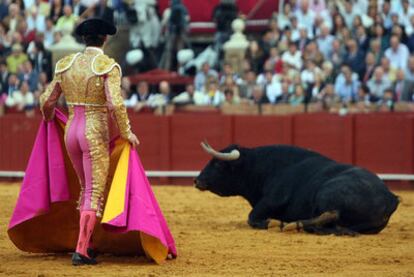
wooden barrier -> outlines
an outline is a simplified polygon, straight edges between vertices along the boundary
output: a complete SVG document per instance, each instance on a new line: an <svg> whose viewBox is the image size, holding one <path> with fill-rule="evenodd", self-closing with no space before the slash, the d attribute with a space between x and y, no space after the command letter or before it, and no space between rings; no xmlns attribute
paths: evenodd
<svg viewBox="0 0 414 277"><path fill-rule="evenodd" d="M199 142L205 139L213 146L219 149L233 142L248 147L273 144L290 144L312 149L339 161L359 165L378 173L414 173L414 113L376 114L358 114L343 116L319 113L277 116L246 116L222 115L215 113L185 113L168 116L156 116L152 114L131 114L132 128L142 142L138 150L146 170L200 170L210 158L200 147ZM0 118L0 170L24 171L37 132L40 116L28 118L21 114L8 114Z"/></svg>

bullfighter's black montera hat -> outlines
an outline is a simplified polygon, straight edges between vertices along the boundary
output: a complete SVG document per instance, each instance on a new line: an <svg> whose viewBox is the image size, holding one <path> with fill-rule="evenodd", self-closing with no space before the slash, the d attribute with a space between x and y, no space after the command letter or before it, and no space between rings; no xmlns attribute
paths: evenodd
<svg viewBox="0 0 414 277"><path fill-rule="evenodd" d="M115 34L117 30L115 25L104 20L99 18L90 18L92 19L87 19L82 22L76 27L75 31L76 35L80 36L99 35L113 35Z"/></svg>

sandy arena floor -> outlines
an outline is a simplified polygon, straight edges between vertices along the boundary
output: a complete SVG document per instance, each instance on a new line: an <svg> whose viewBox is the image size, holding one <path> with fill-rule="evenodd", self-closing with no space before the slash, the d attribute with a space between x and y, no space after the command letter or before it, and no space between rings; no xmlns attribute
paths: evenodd
<svg viewBox="0 0 414 277"><path fill-rule="evenodd" d="M179 257L160 266L149 263L143 258L119 257L107 256L99 257L100 264L95 267L76 268L70 265L70 255L44 255L24 253L16 249L7 236L6 230L18 193L19 185L0 184L0 276L151 276L334 276L414 276L414 192L396 192L403 198L403 202L384 231L378 235L366 235L353 238L349 237L321 236L299 233L281 233L277 231L259 231L249 228L246 223L246 217L250 209L247 202L239 198L220 198L208 192L200 192L191 187L153 187L176 240Z"/></svg>

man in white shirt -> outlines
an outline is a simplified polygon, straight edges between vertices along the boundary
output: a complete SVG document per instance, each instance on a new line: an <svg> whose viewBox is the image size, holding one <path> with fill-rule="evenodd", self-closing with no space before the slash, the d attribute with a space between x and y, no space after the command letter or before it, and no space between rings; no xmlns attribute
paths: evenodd
<svg viewBox="0 0 414 277"><path fill-rule="evenodd" d="M210 100L207 94L195 90L195 88L193 84L188 84L186 87L186 91L183 92L178 95L172 99L172 102L176 104L185 104L204 105L208 105Z"/></svg>
<svg viewBox="0 0 414 277"><path fill-rule="evenodd" d="M332 46L333 42L335 39L335 37L330 34L330 30L328 26L325 24L324 23L321 27L321 33L317 39L317 41L316 41L320 51L323 55L326 60L330 55L332 51Z"/></svg>
<svg viewBox="0 0 414 277"><path fill-rule="evenodd" d="M275 104L277 99L282 93L282 87L280 82L278 81L274 81L273 79L273 75L272 71L266 71L265 74L266 81L264 86L265 94L267 97L270 103Z"/></svg>
<svg viewBox="0 0 414 277"><path fill-rule="evenodd" d="M313 30L315 17L315 13L311 10L309 8L309 4L308 0L302 0L300 4L300 9L298 9L295 13L297 20L303 25L307 27L308 33L309 34L313 34Z"/></svg>
<svg viewBox="0 0 414 277"><path fill-rule="evenodd" d="M302 65L302 56L301 52L297 50L297 47L295 42L290 42L288 51L285 51L282 56L282 61L287 64L299 70L301 69Z"/></svg>
<svg viewBox="0 0 414 277"><path fill-rule="evenodd" d="M43 33L46 29L45 18L43 15L39 14L38 9L34 4L30 9L30 15L28 15L27 19L28 29L29 31L36 30L36 32L40 32Z"/></svg>
<svg viewBox="0 0 414 277"><path fill-rule="evenodd" d="M406 68L408 59L410 54L407 46L401 43L399 37L395 35L393 35L390 40L390 48L387 49L384 54L390 61L392 67L399 69L404 69Z"/></svg>
<svg viewBox="0 0 414 277"><path fill-rule="evenodd" d="M5 105L8 107L13 107L18 109L16 110L22 111L25 109L33 108L34 104L34 97L33 93L29 91L29 87L28 83L25 81L21 83L20 90L15 91L10 95L6 98Z"/></svg>

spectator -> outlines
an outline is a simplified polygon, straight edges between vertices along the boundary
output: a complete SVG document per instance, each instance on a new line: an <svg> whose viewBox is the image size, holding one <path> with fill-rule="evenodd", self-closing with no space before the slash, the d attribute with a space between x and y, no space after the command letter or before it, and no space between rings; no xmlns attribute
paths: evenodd
<svg viewBox="0 0 414 277"><path fill-rule="evenodd" d="M381 14L381 18L382 18L385 29L390 29L392 25L391 14L392 16L391 10L391 6L389 1L383 1Z"/></svg>
<svg viewBox="0 0 414 277"><path fill-rule="evenodd" d="M381 41L378 39L373 39L375 40L371 40L370 47L369 53L370 51L374 56L375 60L375 64L380 64L382 56L383 56L383 52L381 48Z"/></svg>
<svg viewBox="0 0 414 277"><path fill-rule="evenodd" d="M319 102L322 104L322 108L327 111L331 111L330 112L334 111L334 108L335 104L339 102L339 97L336 93L334 89L334 85L332 84L327 84L322 91L320 95L320 98L318 98Z"/></svg>
<svg viewBox="0 0 414 277"><path fill-rule="evenodd" d="M130 46L134 49L139 47L147 49L150 51L151 56L153 55L153 51L158 47L159 43L159 39L161 32L161 24L159 18L157 14L155 5L157 1L145 1L134 1L133 9L137 12L137 21L134 23L130 23L130 29L129 36ZM154 60L153 63L157 63Z"/></svg>
<svg viewBox="0 0 414 277"><path fill-rule="evenodd" d="M269 101L266 96L264 92L263 87L259 85L255 85L257 86L254 86L251 99L254 105L255 104L264 104L269 103Z"/></svg>
<svg viewBox="0 0 414 277"><path fill-rule="evenodd" d="M333 84L335 81L335 75L333 65L330 61L325 61L322 65L322 73L324 78L324 82L327 83Z"/></svg>
<svg viewBox="0 0 414 277"><path fill-rule="evenodd" d="M358 47L363 54L364 54L368 51L370 44L370 40L368 36L364 27L363 26L359 26L356 30L356 39Z"/></svg>
<svg viewBox="0 0 414 277"><path fill-rule="evenodd" d="M195 88L193 84L188 84L186 87L186 91L183 92L173 98L172 101L173 103L183 105L191 104L198 105L207 105L209 104L209 100L208 96L204 93L195 90Z"/></svg>
<svg viewBox="0 0 414 277"><path fill-rule="evenodd" d="M344 82L339 84L335 87L336 92L342 102L355 102L357 99L357 95L359 86L359 82L351 75L353 75L350 67L344 67L343 73L344 75Z"/></svg>
<svg viewBox="0 0 414 277"><path fill-rule="evenodd" d="M7 95L8 89L8 81L9 73L7 69L7 65L4 61L0 62L0 94L2 93L6 93Z"/></svg>
<svg viewBox="0 0 414 277"><path fill-rule="evenodd" d="M370 52L366 54L364 69L361 78L362 82L367 82L372 76L376 66L374 53Z"/></svg>
<svg viewBox="0 0 414 277"><path fill-rule="evenodd" d="M409 80L405 79L405 75L404 70L400 69L397 72L396 76L396 80L393 86L392 85L392 89L395 93L395 101L412 101L413 97L414 87L414 82L410 82Z"/></svg>
<svg viewBox="0 0 414 277"><path fill-rule="evenodd" d="M253 91L253 90L256 85L256 75L254 71L250 70L245 73L245 77L242 79L241 79L239 84L240 96L242 98L251 98Z"/></svg>
<svg viewBox="0 0 414 277"><path fill-rule="evenodd" d="M214 8L212 16L213 22L216 23L215 44L214 48L217 53L221 53L223 44L229 39L232 32L231 23L232 25L233 20L237 18L238 14L238 8L236 4L235 5L235 0L221 0L219 4Z"/></svg>
<svg viewBox="0 0 414 277"><path fill-rule="evenodd" d="M184 4L182 4L181 0L172 0L169 11L168 22L166 37L166 42L164 52L161 58L160 63L160 67L168 70L176 68L176 53L185 47L189 45L189 40L188 42L187 36L189 20L189 16L188 11Z"/></svg>
<svg viewBox="0 0 414 277"><path fill-rule="evenodd" d="M410 56L408 60L408 64L406 69L405 72L405 78L409 81L414 83L414 56Z"/></svg>
<svg viewBox="0 0 414 277"><path fill-rule="evenodd" d="M263 51L260 47L257 41L251 41L247 50L246 54L246 58L250 64L252 69L256 72L262 72L263 68L263 64L265 59L265 56Z"/></svg>
<svg viewBox="0 0 414 277"><path fill-rule="evenodd" d="M35 105L38 106L39 104L39 99L40 95L44 92L48 84L48 77L46 73L44 72L40 72L39 77L39 82L38 82L36 90L33 91L35 100Z"/></svg>
<svg viewBox="0 0 414 277"><path fill-rule="evenodd" d="M382 99L378 102L379 110L380 111L394 111L395 97L394 91L390 88L389 88L385 90Z"/></svg>
<svg viewBox="0 0 414 277"><path fill-rule="evenodd" d="M124 101L124 103L125 107L130 108L134 107L137 105L138 101L138 97L134 90L133 90L130 82L129 77L122 77L121 82L121 91Z"/></svg>
<svg viewBox="0 0 414 277"><path fill-rule="evenodd" d="M345 51L341 44L341 42L337 39L335 39L332 43L332 50L328 58L328 59L332 64L334 72L338 71L340 67L343 63L344 58L345 54Z"/></svg>
<svg viewBox="0 0 414 277"><path fill-rule="evenodd" d="M283 62L279 54L279 52L277 48L276 47L272 47L271 49L270 47L270 55L268 59L267 59L265 63L269 63L270 64L270 68L273 68L273 71L277 74L281 74L283 69Z"/></svg>
<svg viewBox="0 0 414 277"><path fill-rule="evenodd" d="M147 105L153 108L164 106L170 103L172 96L171 89L169 83L166 81L161 81L159 85L159 93L150 95L147 101Z"/></svg>
<svg viewBox="0 0 414 277"><path fill-rule="evenodd" d="M28 60L28 56L24 53L23 54L23 49L21 45L19 44L14 44L12 48L12 54L6 58L8 70L11 73L17 73L18 69L20 66L21 65Z"/></svg>
<svg viewBox="0 0 414 277"><path fill-rule="evenodd" d="M33 92L37 89L38 83L38 77L39 79L38 73L33 70L33 67L31 62L29 61L27 61L22 64L22 68L21 72L18 76L20 82L27 82L30 91Z"/></svg>
<svg viewBox="0 0 414 277"><path fill-rule="evenodd" d="M281 84L281 93L276 99L276 103L279 104L288 104L290 99L291 94L290 93L289 89L289 85L287 81L283 81Z"/></svg>
<svg viewBox="0 0 414 277"><path fill-rule="evenodd" d="M206 83L207 79L211 76L215 77L213 78L218 78L218 74L215 70L210 68L210 64L208 62L204 62L202 66L201 71L198 72L195 77L194 81L195 89L198 91L205 91Z"/></svg>
<svg viewBox="0 0 414 277"><path fill-rule="evenodd" d="M311 86L315 83L316 75L321 74L321 70L320 68L316 66L315 62L312 60L307 60L305 69L301 72L301 76L300 74L302 84L304 84L306 88L307 87Z"/></svg>
<svg viewBox="0 0 414 277"><path fill-rule="evenodd" d="M389 47L390 39L384 28L381 24L377 24L373 26L374 30L374 34L373 38L376 39L378 39L380 43L381 53L382 53Z"/></svg>
<svg viewBox="0 0 414 277"><path fill-rule="evenodd" d="M330 33L329 27L325 24L321 26L321 32L317 39L317 44L320 51L323 55L325 59L326 59L331 56L332 53L333 43L335 39Z"/></svg>
<svg viewBox="0 0 414 277"><path fill-rule="evenodd" d="M107 2L107 0L99 0L96 4L92 6L87 9L87 13L89 18L91 17L100 18L108 22L113 23L114 21L114 10L110 7L108 7ZM141 13L140 16L142 16Z"/></svg>
<svg viewBox="0 0 414 277"><path fill-rule="evenodd" d="M26 21L21 21L18 26L18 29L16 35L17 33L19 34L21 39L20 41L24 46L25 50L26 49L30 42L34 41L36 34L34 30L30 31L28 30L28 26Z"/></svg>
<svg viewBox="0 0 414 277"><path fill-rule="evenodd" d="M394 82L396 78L396 73L397 69L392 67L389 59L385 57L382 57L381 60L381 66L383 70L385 78L389 80L390 82Z"/></svg>
<svg viewBox="0 0 414 277"><path fill-rule="evenodd" d="M391 86L391 82L384 76L384 72L382 67L379 66L375 69L373 77L367 82L367 86L368 86L373 96L377 97L378 99L382 99L384 94L384 91L387 89Z"/></svg>
<svg viewBox="0 0 414 277"><path fill-rule="evenodd" d="M410 21L412 16L414 13L414 11L411 5L409 0L402 0L402 5L401 9L398 14L400 15L399 18L399 23L406 28L410 25Z"/></svg>
<svg viewBox="0 0 414 277"><path fill-rule="evenodd" d="M33 65L34 71L37 73L45 72L46 73L49 80L51 79L52 75L52 68L51 53L45 49L43 43L40 41L35 41L28 47L33 49L32 50L28 51L30 60Z"/></svg>
<svg viewBox="0 0 414 277"><path fill-rule="evenodd" d="M289 104L292 106L297 106L304 103L305 96L304 89L301 85L296 85L295 88L293 95L289 98Z"/></svg>
<svg viewBox="0 0 414 277"><path fill-rule="evenodd" d="M64 15L63 8L62 0L52 0L49 17L51 18L54 24L56 24L56 23L60 17Z"/></svg>
<svg viewBox="0 0 414 277"><path fill-rule="evenodd" d="M18 5L14 3L13 3L9 5L9 14L3 19L3 23L6 29L12 32L18 31L17 30L17 29L21 21L22 22L26 20L20 15L20 9Z"/></svg>
<svg viewBox="0 0 414 277"><path fill-rule="evenodd" d="M46 29L45 21L45 17L39 13L37 6L32 6L30 9L30 14L27 18L28 30L31 31L41 32L43 33Z"/></svg>
<svg viewBox="0 0 414 277"><path fill-rule="evenodd" d="M46 24L44 35L44 39L43 44L44 42L45 49L49 49L50 47L54 42L54 33L55 29L53 24L53 20L50 18L46 18L46 21L45 26Z"/></svg>
<svg viewBox="0 0 414 277"><path fill-rule="evenodd" d="M207 89L207 95L209 99L209 103L214 106L219 106L225 101L225 97L223 92L219 90L218 82L217 81L213 81L209 83Z"/></svg>
<svg viewBox="0 0 414 277"><path fill-rule="evenodd" d="M238 80L238 75L235 73L234 73L232 65L229 63L224 63L223 68L223 72L220 77L219 82L220 85L224 84L226 78L229 78L235 82Z"/></svg>
<svg viewBox="0 0 414 277"><path fill-rule="evenodd" d="M305 51L303 55L303 60L313 60L316 65L321 65L324 59L323 55L322 54L319 50L317 45L315 41L310 41L307 45L305 49Z"/></svg>
<svg viewBox="0 0 414 277"><path fill-rule="evenodd" d="M405 32L407 36L407 46L412 54L413 50L414 52L414 14L410 17L410 21L408 25L406 26L405 31Z"/></svg>
<svg viewBox="0 0 414 277"><path fill-rule="evenodd" d="M390 61L392 67L400 69L402 68L406 68L408 59L409 57L409 50L407 46L403 44L401 44L399 39L397 36L393 35L390 40L390 48L387 49L384 54Z"/></svg>
<svg viewBox="0 0 414 277"><path fill-rule="evenodd" d="M33 109L34 105L34 98L33 93L29 91L29 86L27 82L23 81L20 86L20 90L14 90L12 94L8 96L5 103L7 107L11 108L15 108L19 111L24 111L24 110L28 111Z"/></svg>
<svg viewBox="0 0 414 277"><path fill-rule="evenodd" d="M351 0L348 0L344 1L344 6L339 10L341 10L341 14L345 21L346 27L350 29L352 28L352 24L356 15L356 13L353 8L353 4Z"/></svg>
<svg viewBox="0 0 414 277"><path fill-rule="evenodd" d="M306 45L311 41L308 37L307 29L303 27L301 27L299 31L299 37L295 42L297 45L299 51L303 54L305 51Z"/></svg>
<svg viewBox="0 0 414 277"><path fill-rule="evenodd" d="M297 49L297 47L295 43L294 42L290 42L289 45L289 50L282 54L282 61L288 65L296 69L300 70L302 66L302 54Z"/></svg>
<svg viewBox="0 0 414 277"><path fill-rule="evenodd" d="M325 85L322 74L320 73L319 73L315 75L315 80L313 84L306 89L309 91L307 98L308 96L308 101L306 102L312 101L318 98L318 97L321 93Z"/></svg>
<svg viewBox="0 0 414 277"><path fill-rule="evenodd" d="M137 89L138 95L137 93L138 102L146 102L150 96L149 87L148 83L145 81L140 81L138 84Z"/></svg>
<svg viewBox="0 0 414 277"><path fill-rule="evenodd" d="M290 27L290 17L292 12L291 9L291 4L287 1L286 1L283 6L283 12L277 14L277 25L280 30L284 30L286 27Z"/></svg>
<svg viewBox="0 0 414 277"><path fill-rule="evenodd" d="M301 0L300 5L300 9L298 9L295 13L297 19L303 26L307 27L308 32L309 36L313 37L313 29L315 18L315 13L311 10L309 8L309 1L307 0Z"/></svg>
<svg viewBox="0 0 414 277"><path fill-rule="evenodd" d="M363 84L359 87L358 92L358 105L360 109L364 109L365 107L369 107L371 103L379 101L378 100L378 98L372 95L368 86L364 84Z"/></svg>
<svg viewBox="0 0 414 277"><path fill-rule="evenodd" d="M363 53L360 50L355 40L353 39L352 39L347 42L347 47L348 51L345 55L344 59L344 63L350 66L353 72L357 73L360 77L362 76L363 72L363 66L364 66L362 62L365 58Z"/></svg>
<svg viewBox="0 0 414 277"><path fill-rule="evenodd" d="M221 104L226 105L233 105L238 104L240 103L238 98L236 98L232 89L225 89L224 91L224 95L225 99L223 103Z"/></svg>
<svg viewBox="0 0 414 277"><path fill-rule="evenodd" d="M67 30L71 32L74 30L76 23L78 19L72 12L72 7L69 5L65 5L63 10L64 14L65 15L60 16L56 24L56 29L60 31L65 30Z"/></svg>
<svg viewBox="0 0 414 277"><path fill-rule="evenodd" d="M280 82L274 80L272 71L266 71L265 74L265 79L264 90L267 97L270 103L275 104L276 102L277 97L281 95L281 86Z"/></svg>

